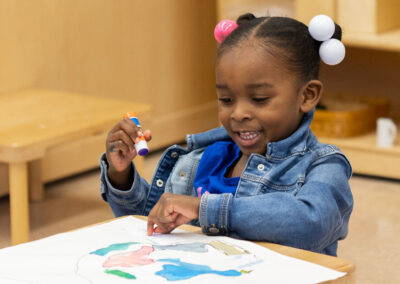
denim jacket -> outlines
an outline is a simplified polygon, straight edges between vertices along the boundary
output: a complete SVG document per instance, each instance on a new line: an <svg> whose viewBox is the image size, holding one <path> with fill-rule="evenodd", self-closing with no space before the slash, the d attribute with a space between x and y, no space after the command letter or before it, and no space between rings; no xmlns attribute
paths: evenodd
<svg viewBox="0 0 400 284"><path fill-rule="evenodd" d="M289 137L281 141L268 143L265 155L252 154L249 158L240 178L236 194L204 194L201 198L198 223L204 233L211 235L224 235L251 240L272 242L331 255L336 255L338 240L344 239L347 234L349 218L353 207L353 199L348 181L352 173L350 164L342 152L336 146L319 143L309 127L315 111L305 114L299 128ZM104 153L100 159L101 173L101 195L110 205L115 216L135 214L147 216L164 192L196 196L193 182L200 159L205 148L216 141L231 139L223 127L205 132L186 136L187 145L186 149L176 145L170 147L163 153L150 185L139 175L133 163L134 179L129 191L122 191L113 187L107 177L107 162Z"/></svg>

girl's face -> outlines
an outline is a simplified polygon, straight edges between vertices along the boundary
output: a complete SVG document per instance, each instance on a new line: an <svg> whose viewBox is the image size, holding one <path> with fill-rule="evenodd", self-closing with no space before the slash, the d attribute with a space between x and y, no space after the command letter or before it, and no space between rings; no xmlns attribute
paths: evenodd
<svg viewBox="0 0 400 284"><path fill-rule="evenodd" d="M284 139L291 135L298 127L303 114L300 108L302 99L300 94L301 86L296 75L290 74L280 57L275 57L256 44L249 42L225 51L218 59L216 66L216 88L219 101L218 105L219 119L230 136L239 147L244 156L248 156L252 153L266 154L267 143Z"/></svg>

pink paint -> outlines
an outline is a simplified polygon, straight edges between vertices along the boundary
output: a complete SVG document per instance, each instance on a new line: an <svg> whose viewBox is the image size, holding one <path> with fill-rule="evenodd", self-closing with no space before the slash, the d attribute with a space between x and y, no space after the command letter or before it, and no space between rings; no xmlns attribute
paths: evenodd
<svg viewBox="0 0 400 284"><path fill-rule="evenodd" d="M214 36L217 41L217 42L221 43L232 31L238 27L238 26L234 21L228 20L221 20L216 26L214 30Z"/></svg>
<svg viewBox="0 0 400 284"><path fill-rule="evenodd" d="M147 258L148 255L154 251L154 248L149 246L143 246L143 247L136 251L120 254L114 255L110 257L104 262L103 267L112 267L116 266L123 267L131 267L150 264L156 262L152 259Z"/></svg>

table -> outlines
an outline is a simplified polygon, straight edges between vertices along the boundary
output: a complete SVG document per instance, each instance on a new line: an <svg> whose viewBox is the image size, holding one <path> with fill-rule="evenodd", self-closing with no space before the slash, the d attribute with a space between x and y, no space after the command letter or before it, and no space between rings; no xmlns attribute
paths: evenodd
<svg viewBox="0 0 400 284"><path fill-rule="evenodd" d="M37 89L29 89L0 95L0 162L9 163L9 184L10 198L11 232L12 245L29 241L28 174L31 178L31 190L33 199L40 199L43 195L40 173L40 160L45 154L47 148L101 132L109 130L121 119L123 114L128 111L135 111L141 116L149 112L151 107L149 105L90 96L51 90ZM140 167L140 158L138 162Z"/></svg>
<svg viewBox="0 0 400 284"><path fill-rule="evenodd" d="M355 270L355 265L351 262L347 260L340 258L295 248L272 243L264 242L253 242L262 246L284 255L303 260L307 261L326 267L342 272L348 273L343 277L340 278L333 281L328 281L323 283L343 283L354 283L353 274L352 272ZM194 233L202 234L201 228L195 226L187 225L183 225L178 228ZM143 216L136 215L132 216L143 220L147 220L147 217Z"/></svg>

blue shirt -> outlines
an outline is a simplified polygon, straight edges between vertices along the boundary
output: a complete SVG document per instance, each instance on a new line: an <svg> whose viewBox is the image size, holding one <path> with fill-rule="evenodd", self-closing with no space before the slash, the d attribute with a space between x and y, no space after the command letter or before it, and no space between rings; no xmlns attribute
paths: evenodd
<svg viewBox="0 0 400 284"><path fill-rule="evenodd" d="M225 177L227 171L231 166L240 156L240 148L232 141L218 141L206 148L200 160L196 175L193 184L199 196L200 190L201 187L201 196L206 192L212 194L230 193L234 196L239 181L239 177L229 178Z"/></svg>

